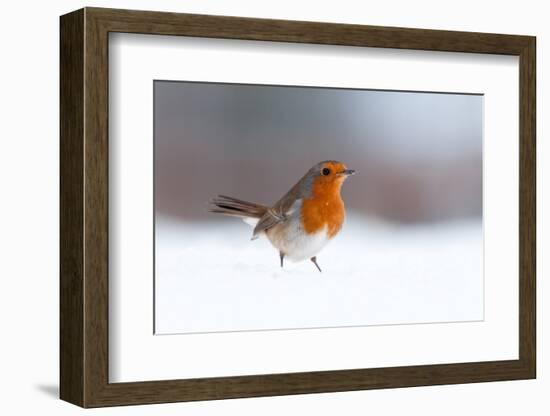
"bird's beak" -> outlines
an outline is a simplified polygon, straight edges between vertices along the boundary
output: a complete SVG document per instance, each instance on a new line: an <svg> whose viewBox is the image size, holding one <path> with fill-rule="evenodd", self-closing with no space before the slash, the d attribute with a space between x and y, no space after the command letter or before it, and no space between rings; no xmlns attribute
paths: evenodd
<svg viewBox="0 0 550 416"><path fill-rule="evenodd" d="M343 171L340 173L346 176L350 176L356 174L356 171L352 169L347 169Z"/></svg>

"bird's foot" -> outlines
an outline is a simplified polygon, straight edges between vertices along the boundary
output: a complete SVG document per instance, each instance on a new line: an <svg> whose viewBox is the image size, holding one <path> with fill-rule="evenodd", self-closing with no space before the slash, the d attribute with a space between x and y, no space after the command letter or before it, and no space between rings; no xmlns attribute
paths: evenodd
<svg viewBox="0 0 550 416"><path fill-rule="evenodd" d="M312 257L310 260L312 261L319 271L319 272L323 272L322 271L317 262L316 257L316 256Z"/></svg>

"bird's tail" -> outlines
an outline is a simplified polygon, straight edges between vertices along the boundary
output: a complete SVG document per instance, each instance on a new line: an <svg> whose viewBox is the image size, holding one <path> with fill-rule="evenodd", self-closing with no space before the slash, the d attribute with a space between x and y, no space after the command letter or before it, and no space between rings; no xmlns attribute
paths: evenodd
<svg viewBox="0 0 550 416"><path fill-rule="evenodd" d="M219 213L226 215L239 217L245 219L250 218L259 219L265 214L268 209L266 206L241 200L236 198L222 195L218 195L217 197L213 198L210 202L213 207L210 208L210 212Z"/></svg>

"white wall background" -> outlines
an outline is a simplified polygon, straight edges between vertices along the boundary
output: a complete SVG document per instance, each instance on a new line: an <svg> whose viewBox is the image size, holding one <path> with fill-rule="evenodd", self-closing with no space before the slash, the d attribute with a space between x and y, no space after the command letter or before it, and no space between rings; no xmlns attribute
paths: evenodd
<svg viewBox="0 0 550 416"><path fill-rule="evenodd" d="M550 294L544 282L543 257L543 242L549 237L550 227L541 214L549 208L548 193L542 191L550 171L542 166L550 162L550 147L544 141L545 102L550 98L545 63L550 53L550 29L545 2L535 1L414 1L358 2L343 0L336 2L281 0L267 3L250 0L217 1L213 0L162 0L88 1L53 0L48 2L29 1L7 2L3 5L1 30L2 61L0 68L1 97L0 126L0 188L3 194L0 209L0 275L4 285L0 295L1 339L0 347L1 391L0 409L2 414L26 414L32 411L60 415L80 413L80 409L56 399L58 387L58 62L58 16L82 6L97 6L319 21L537 35L538 39L538 207L539 216L538 253L539 360L537 380L313 395L148 406L88 411L87 414L191 414L195 415L318 414L387 414L458 415L473 413L543 415L550 409L550 363L544 352L546 333L541 330L548 315L544 303L550 300Z"/></svg>

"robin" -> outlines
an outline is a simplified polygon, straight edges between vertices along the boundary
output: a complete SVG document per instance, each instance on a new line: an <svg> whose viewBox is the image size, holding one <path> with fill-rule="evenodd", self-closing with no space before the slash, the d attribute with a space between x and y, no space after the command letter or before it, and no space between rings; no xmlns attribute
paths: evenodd
<svg viewBox="0 0 550 416"><path fill-rule="evenodd" d="M345 215L345 208L340 192L343 183L348 176L355 174L354 170L349 169L341 162L331 160L321 162L312 167L284 196L271 207L222 195L210 200L213 207L210 211L216 213L239 217L254 227L252 241L262 235L266 236L274 247L279 251L281 268L285 258L295 261L301 261L309 258L321 273L316 256L321 250L340 230L343 224Z"/></svg>

